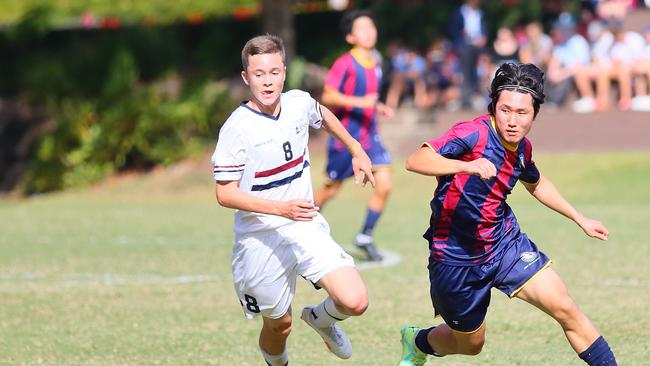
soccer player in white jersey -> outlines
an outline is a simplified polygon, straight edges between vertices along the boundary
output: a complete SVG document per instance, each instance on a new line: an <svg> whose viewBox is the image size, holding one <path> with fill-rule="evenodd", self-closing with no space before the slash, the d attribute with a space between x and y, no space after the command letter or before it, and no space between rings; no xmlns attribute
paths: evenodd
<svg viewBox="0 0 650 366"><path fill-rule="evenodd" d="M215 152L212 157L217 199L222 206L236 209L234 226L235 236L232 258L232 272L236 292L247 319L261 314L263 323L259 338L259 346L266 363L271 366L283 366L288 364L286 341L291 329L292 319L291 302L294 295L298 275L325 289L329 295L320 305L304 307L300 317L322 337L330 351L340 358L350 358L352 351L350 340L335 322L364 313L368 305L367 291L351 257L331 238L328 225L313 203L308 146L309 127L322 128L341 141L351 153L356 183L374 182L370 160L360 145L329 110L318 103L306 92L295 89L282 94L286 71L284 46L279 38L267 34L250 39L242 49L243 80L250 90L253 99L242 103L230 116L221 128Z"/></svg>

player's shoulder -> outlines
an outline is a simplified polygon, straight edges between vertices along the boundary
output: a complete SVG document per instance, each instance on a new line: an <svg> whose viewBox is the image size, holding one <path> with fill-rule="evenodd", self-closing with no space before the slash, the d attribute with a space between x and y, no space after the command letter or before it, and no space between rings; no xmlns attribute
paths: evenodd
<svg viewBox="0 0 650 366"><path fill-rule="evenodd" d="M337 57L333 63L333 67L335 66L342 67L340 66L352 65L354 61L354 58L351 52L345 52Z"/></svg>
<svg viewBox="0 0 650 366"><path fill-rule="evenodd" d="M489 115L484 115L475 118L471 120L465 120L457 122L451 127L458 134L468 134L476 132L485 132L489 131L490 123L490 119Z"/></svg>
<svg viewBox="0 0 650 366"><path fill-rule="evenodd" d="M532 142L526 137L524 137L521 141L520 143L523 149L526 154L531 154L533 149Z"/></svg>
<svg viewBox="0 0 650 366"><path fill-rule="evenodd" d="M245 121L250 117L241 103L228 117L221 127L220 130L220 135L225 133L234 134L240 134L245 127Z"/></svg>
<svg viewBox="0 0 650 366"><path fill-rule="evenodd" d="M308 92L298 89L293 89L286 92L282 93L282 104L289 103L310 103L314 100Z"/></svg>

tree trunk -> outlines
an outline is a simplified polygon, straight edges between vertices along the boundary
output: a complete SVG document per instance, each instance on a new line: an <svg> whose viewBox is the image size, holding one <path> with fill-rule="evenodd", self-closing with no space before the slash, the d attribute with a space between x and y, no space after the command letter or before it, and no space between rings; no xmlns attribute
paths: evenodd
<svg viewBox="0 0 650 366"><path fill-rule="evenodd" d="M293 0L261 0L262 8L262 26L263 32L279 36L284 42L286 50L287 64L291 62L295 53L295 39L293 6Z"/></svg>

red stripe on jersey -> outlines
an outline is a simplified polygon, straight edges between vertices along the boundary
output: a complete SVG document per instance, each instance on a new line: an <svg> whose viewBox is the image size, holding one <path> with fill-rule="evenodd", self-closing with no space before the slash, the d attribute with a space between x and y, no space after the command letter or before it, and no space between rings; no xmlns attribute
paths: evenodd
<svg viewBox="0 0 650 366"><path fill-rule="evenodd" d="M298 165L303 162L305 154L303 153L304 154L300 157L294 160L272 169L267 170L258 172L255 173L255 178L258 178L271 176L279 173L289 169Z"/></svg>
<svg viewBox="0 0 650 366"><path fill-rule="evenodd" d="M433 241L436 248L440 248L443 243L447 241L450 233L452 219L463 192L465 186L471 175L467 174L456 174L449 187L443 203L435 231L433 237ZM477 142L472 154L462 160L474 160L482 157L484 151L486 146L489 133L481 128Z"/></svg>
<svg viewBox="0 0 650 366"><path fill-rule="evenodd" d="M477 230L477 236L484 240L492 238L492 232L495 228L494 223L497 217L497 211L503 202L504 197L509 187L509 181L513 174L517 158L517 152L510 151L506 149L506 156L501 167L481 209L481 214L482 220L478 223Z"/></svg>
<svg viewBox="0 0 650 366"><path fill-rule="evenodd" d="M433 242L444 242L447 240L450 230L450 226L456 207L460 200L462 193L464 187L470 177L468 174L457 174L453 180L449 187L439 215L439 219L433 237Z"/></svg>
<svg viewBox="0 0 650 366"><path fill-rule="evenodd" d="M240 165L226 165L224 166L214 165L213 168L238 168L246 166L244 165L246 164L242 164Z"/></svg>

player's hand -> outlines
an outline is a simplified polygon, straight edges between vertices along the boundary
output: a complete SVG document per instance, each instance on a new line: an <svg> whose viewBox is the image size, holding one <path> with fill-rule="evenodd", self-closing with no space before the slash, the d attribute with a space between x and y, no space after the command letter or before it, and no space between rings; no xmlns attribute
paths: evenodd
<svg viewBox="0 0 650 366"><path fill-rule="evenodd" d="M464 171L469 174L478 176L485 180L496 176L497 172L495 165L492 162L485 158L480 158L466 163L464 167Z"/></svg>
<svg viewBox="0 0 650 366"><path fill-rule="evenodd" d="M377 106L377 112L384 117L388 119L392 119L393 118L395 113L393 109L385 104L383 103L378 103Z"/></svg>
<svg viewBox="0 0 650 366"><path fill-rule="evenodd" d="M289 219L296 221L311 221L316 216L319 209L310 201L302 199L298 199L282 202L280 215Z"/></svg>
<svg viewBox="0 0 650 366"><path fill-rule="evenodd" d="M354 180L355 184L362 184L364 187L369 181L374 189L375 186L375 179L372 170L372 164L370 159L363 149L359 146L353 154L352 152L352 166L354 174Z"/></svg>
<svg viewBox="0 0 650 366"><path fill-rule="evenodd" d="M379 97L377 93L371 93L359 98L359 103L356 107L363 108L373 108L377 105L378 101L378 97Z"/></svg>
<svg viewBox="0 0 650 366"><path fill-rule="evenodd" d="M599 221L583 217L575 221L583 230L588 236L596 238L604 241L608 240L608 236L609 234L607 228Z"/></svg>

